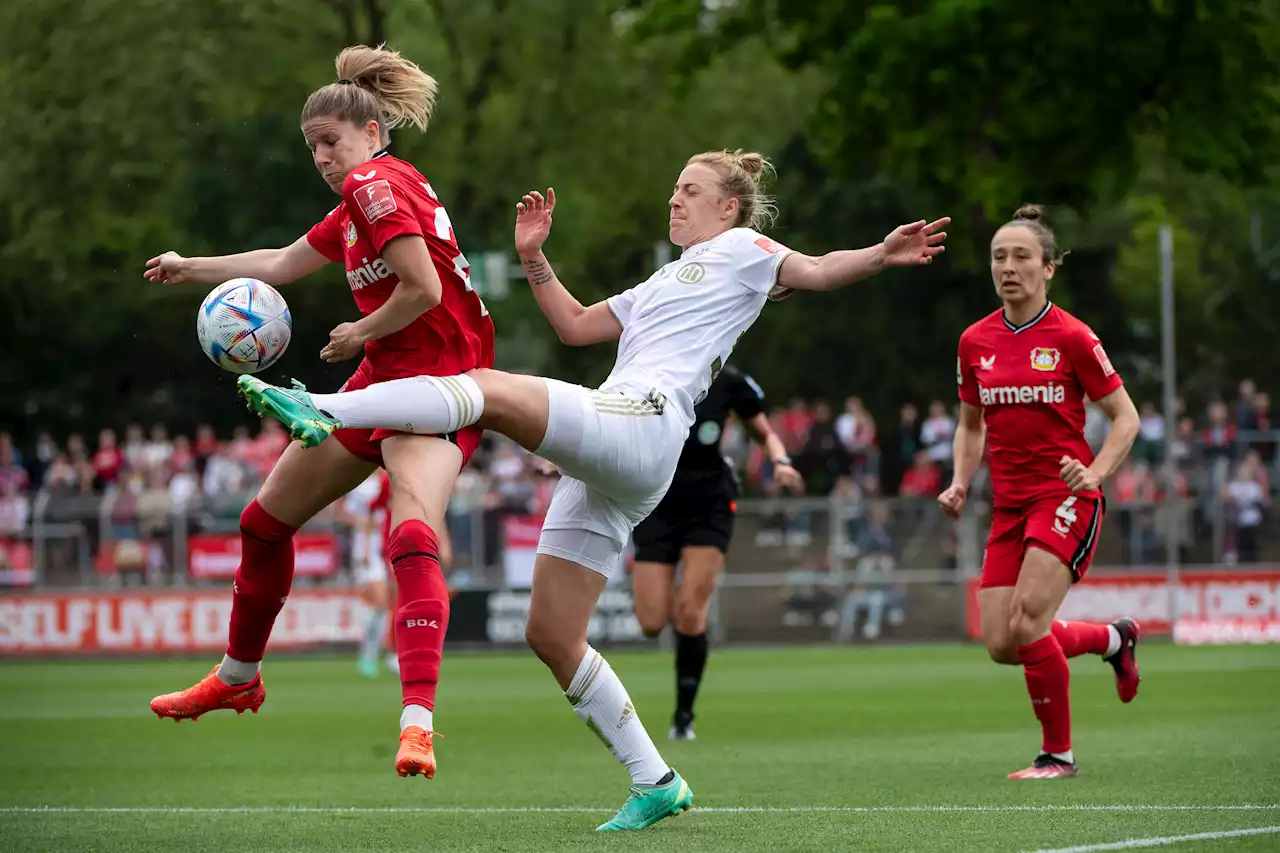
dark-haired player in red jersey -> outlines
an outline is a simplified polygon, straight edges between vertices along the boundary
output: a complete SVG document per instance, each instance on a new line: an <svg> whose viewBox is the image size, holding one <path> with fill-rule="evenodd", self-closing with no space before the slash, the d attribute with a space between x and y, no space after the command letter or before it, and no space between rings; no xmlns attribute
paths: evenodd
<svg viewBox="0 0 1280 853"><path fill-rule="evenodd" d="M984 437L989 445L994 510L982 571L979 596L983 638L994 662L1023 666L1033 709L1043 728L1042 751L1029 768L1010 774L1010 779L1048 779L1077 775L1071 744L1068 658L1087 653L1099 654L1114 667L1120 700L1129 703L1137 693L1139 676L1135 653L1140 626L1129 618L1108 625L1058 622L1053 618L1073 583L1084 577L1096 546L1105 507L1101 486L1127 456L1140 425L1137 411L1096 335L1085 324L1047 300L1048 285L1062 256L1037 206L1025 206L995 234L991 247L991 276L1004 306L968 328L960 338L957 367L962 413L954 441L955 471L953 482L937 499L944 513L955 518L963 510L969 485L983 457ZM1112 421L1112 429L1095 459L1084 437L1085 399L1095 400Z"/></svg>
<svg viewBox="0 0 1280 853"><path fill-rule="evenodd" d="M279 286L311 273L330 262L342 263L362 319L336 327L319 356L330 363L365 356L342 390L351 391L393 379L428 375L449 376L493 365L495 329L482 302L471 287L467 262L458 248L449 218L427 180L411 165L388 154L390 129L409 122L425 130L435 97L436 81L395 51L359 46L345 49L336 60L339 81L313 92L302 111L301 129L317 170L343 201L292 246L221 257L186 258L171 252L150 260L145 277L152 281L216 283L235 277L255 277ZM440 563L438 535L457 476L480 442L481 428L469 427L444 436L421 435L376 429L345 429L314 450L291 444L241 517L242 560L235 579L227 654L215 670L190 689L154 698L150 707L161 717L190 720L215 709L257 710L266 697L259 669L271 629L292 585L294 532L317 513L361 483L381 464L389 472L391 533L387 549L397 589L394 628L402 685L401 738L395 766L400 776L435 774L431 721L450 604Z"/></svg>

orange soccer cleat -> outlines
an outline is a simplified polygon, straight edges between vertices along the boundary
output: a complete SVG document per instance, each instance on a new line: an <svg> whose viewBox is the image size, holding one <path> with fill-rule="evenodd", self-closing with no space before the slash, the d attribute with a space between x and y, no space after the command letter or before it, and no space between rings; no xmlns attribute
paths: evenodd
<svg viewBox="0 0 1280 853"><path fill-rule="evenodd" d="M1015 780L1044 780L1074 777L1078 775L1078 770L1075 762L1068 762L1051 755L1042 753L1036 759L1031 766L1023 770L1008 774L1008 779Z"/></svg>
<svg viewBox="0 0 1280 853"><path fill-rule="evenodd" d="M433 733L417 726L408 726L400 733L400 744L395 763L397 774L402 777L421 775L429 779L434 776L436 769L436 762L433 749Z"/></svg>
<svg viewBox="0 0 1280 853"><path fill-rule="evenodd" d="M196 720L205 713L223 709L234 710L241 716L245 710L251 710L255 715L265 700L265 690L260 673L252 682L241 685L227 685L218 678L216 666L208 675L195 685L185 690L156 697L150 703L151 710L161 718L172 718L175 722L185 719Z"/></svg>

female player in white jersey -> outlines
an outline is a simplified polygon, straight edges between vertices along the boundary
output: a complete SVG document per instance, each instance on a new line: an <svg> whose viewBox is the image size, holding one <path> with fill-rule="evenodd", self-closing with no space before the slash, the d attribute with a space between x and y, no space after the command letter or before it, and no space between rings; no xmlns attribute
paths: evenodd
<svg viewBox="0 0 1280 853"><path fill-rule="evenodd" d="M760 154L736 152L706 152L689 159L670 198L670 238L684 253L636 287L585 308L558 281L541 249L551 230L555 196L531 192L517 206L515 241L536 300L562 341L571 346L619 340L617 364L597 391L541 377L480 370L453 377L417 377L336 395L310 395L242 377L239 388L257 412L279 418L304 445L316 445L342 426L391 428L407 432L446 433L472 423L503 433L563 471L539 540L526 636L531 647L553 673L579 717L600 737L632 775L631 795L616 816L599 829L640 829L692 805L689 786L662 760L617 675L585 639L594 607L636 524L652 511L668 489L694 415L694 408L767 301L797 290L833 290L888 268L924 265L943 250L945 219L900 226L874 247L811 257L796 253L753 230L768 221L771 209L759 186L768 162Z"/></svg>

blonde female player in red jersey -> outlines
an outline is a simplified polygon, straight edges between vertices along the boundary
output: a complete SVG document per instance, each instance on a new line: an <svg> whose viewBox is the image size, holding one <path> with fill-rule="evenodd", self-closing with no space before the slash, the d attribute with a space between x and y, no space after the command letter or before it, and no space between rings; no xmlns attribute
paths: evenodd
<svg viewBox="0 0 1280 853"><path fill-rule="evenodd" d="M448 216L428 181L413 166L389 154L389 130L409 122L424 131L435 99L436 81L397 52L357 45L343 50L335 62L339 81L314 91L302 109L301 129L317 170L342 200L324 219L290 246L222 257L188 258L169 252L148 261L147 279L160 282L210 284L237 277L255 277L279 286L314 272L329 262L344 263L361 320L336 326L319 356L330 363L365 357L342 390L351 391L393 379L429 375L448 376L493 365L495 332L487 311L473 289ZM478 446L483 430L473 425L435 436L376 429L343 429L321 447L306 450L298 442L289 446L241 517L243 557L235 579L228 649L221 665L191 689L154 698L150 707L161 717L190 720L215 709L257 710L266 697L259 668L271 629L292 585L294 532L318 512L365 480L379 464L388 470L392 486L388 551L397 590L394 630L401 670L403 706L400 745L395 764L398 774L433 776L436 767L432 739L434 701L449 610L447 591L438 558L438 536L457 475Z"/></svg>
<svg viewBox="0 0 1280 853"><path fill-rule="evenodd" d="M954 440L955 474L951 485L937 498L943 513L956 518L964 508L971 479L982 461L984 438L989 447L994 509L981 577L979 599L983 637L994 662L1023 666L1033 709L1043 728L1042 751L1029 768L1010 774L1010 779L1050 779L1077 775L1071 744L1068 658L1088 653L1100 655L1113 666L1121 702L1135 697L1140 681L1135 652L1140 626L1129 618L1107 625L1056 621L1054 617L1072 584L1083 578L1096 547L1105 505L1100 485L1125 459L1138 432L1139 415L1099 340L1089 327L1048 300L1047 289L1062 256L1038 206L1024 206L996 233L991 245L991 277L1004 306L968 328L960 338L957 371L962 414ZM1095 459L1084 437L1085 398L1094 399L1112 421L1112 429Z"/></svg>

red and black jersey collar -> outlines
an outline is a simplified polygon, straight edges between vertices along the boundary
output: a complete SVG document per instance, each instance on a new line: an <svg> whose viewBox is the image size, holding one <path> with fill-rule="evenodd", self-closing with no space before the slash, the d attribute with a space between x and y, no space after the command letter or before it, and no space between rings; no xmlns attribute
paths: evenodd
<svg viewBox="0 0 1280 853"><path fill-rule="evenodd" d="M1004 326L1015 334L1018 334L1031 328L1045 318L1053 307L1052 301L1047 301L1045 307L1032 319L1021 325L1014 325L1008 318L1002 308L1001 316Z"/></svg>

